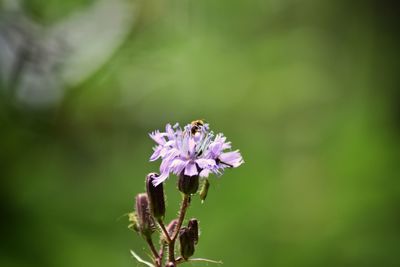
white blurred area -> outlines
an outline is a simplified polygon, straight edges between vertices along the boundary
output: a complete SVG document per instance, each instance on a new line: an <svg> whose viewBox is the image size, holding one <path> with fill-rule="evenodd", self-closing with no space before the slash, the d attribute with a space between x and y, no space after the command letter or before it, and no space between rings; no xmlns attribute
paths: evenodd
<svg viewBox="0 0 400 267"><path fill-rule="evenodd" d="M77 85L85 80L103 65L123 42L133 27L136 14L136 6L133 0L98 0L88 7L78 10L50 26L42 25L29 16L23 8L20 0L0 0L0 79L2 92L20 105L36 108L44 108L56 106L62 99L67 88Z"/></svg>

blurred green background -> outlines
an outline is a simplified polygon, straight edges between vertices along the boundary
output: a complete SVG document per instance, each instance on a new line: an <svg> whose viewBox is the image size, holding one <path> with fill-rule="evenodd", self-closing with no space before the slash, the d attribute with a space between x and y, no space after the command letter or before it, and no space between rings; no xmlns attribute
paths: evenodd
<svg viewBox="0 0 400 267"><path fill-rule="evenodd" d="M223 261L225 266L319 266L400 266L400 141L400 103L396 27L397 17L395 1L371 1L222 0L148 0L136 2L129 32L107 60L86 78L73 86L64 85L65 95L54 105L38 106L24 105L9 91L14 89L3 84L0 105L0 267L139 266L129 253L130 248L145 258L147 253L144 241L128 229L127 217L120 217L133 209L135 195L144 190L144 178L147 173L158 169L159 162L149 163L153 143L147 134L155 129L163 129L167 122L184 124L203 117L215 132L224 132L235 148L240 149L246 163L236 170L229 170L219 179L212 177L209 196L204 205L195 197L188 215L200 219L201 236L195 255ZM27 17L46 27L96 3L87 0L55 1L29 0L22 5ZM168 198L167 221L176 215L180 196L176 189L176 177L170 177L166 186ZM112 14L101 18L112 21ZM194 262L192 266L206 266Z"/></svg>

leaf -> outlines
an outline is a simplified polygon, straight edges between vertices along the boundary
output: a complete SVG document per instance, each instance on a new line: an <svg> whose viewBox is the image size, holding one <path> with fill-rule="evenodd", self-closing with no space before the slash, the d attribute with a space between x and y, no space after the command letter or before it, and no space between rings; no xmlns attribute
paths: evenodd
<svg viewBox="0 0 400 267"><path fill-rule="evenodd" d="M130 251L132 255L137 261L146 265L150 267L156 267L151 263L146 261L140 258L141 257L137 255L134 251L130 250Z"/></svg>

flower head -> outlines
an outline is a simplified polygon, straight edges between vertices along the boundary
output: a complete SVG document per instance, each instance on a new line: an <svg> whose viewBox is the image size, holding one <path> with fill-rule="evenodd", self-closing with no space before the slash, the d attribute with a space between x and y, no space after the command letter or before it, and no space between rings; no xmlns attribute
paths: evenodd
<svg viewBox="0 0 400 267"><path fill-rule="evenodd" d="M162 160L160 167L160 176L153 180L154 184L157 185L168 179L170 173L178 175L208 177L210 173L221 174L225 168L234 168L239 166L244 162L239 150L234 151L230 151L231 147L231 143L226 141L226 137L221 133L216 135L209 129L209 125L199 120L187 125L182 129L177 123L173 126L167 123L165 132L155 131L149 134L152 139L156 142L153 153L150 158L150 162L161 158Z"/></svg>

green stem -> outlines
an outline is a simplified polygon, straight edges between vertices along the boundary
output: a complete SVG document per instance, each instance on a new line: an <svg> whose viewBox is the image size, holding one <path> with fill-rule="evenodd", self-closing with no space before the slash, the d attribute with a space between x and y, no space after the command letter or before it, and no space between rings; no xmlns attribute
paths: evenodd
<svg viewBox="0 0 400 267"><path fill-rule="evenodd" d="M173 242L177 237L180 229L183 223L186 213L187 209L189 206L190 195L184 194L180 210L179 215L178 222L173 235L172 234L172 238Z"/></svg>
<svg viewBox="0 0 400 267"><path fill-rule="evenodd" d="M146 242L148 243L150 250L151 250L154 257L154 260L156 263L159 258L159 255L152 241L151 237L147 237L149 238L146 238Z"/></svg>
<svg viewBox="0 0 400 267"><path fill-rule="evenodd" d="M162 220L163 219L158 219L157 221L162 231L167 242L167 243L171 243L171 239L167 230Z"/></svg>
<svg viewBox="0 0 400 267"><path fill-rule="evenodd" d="M169 262L171 262L175 263L175 242L177 237L179 233L179 231L183 223L187 209L189 206L190 195L184 194L183 197L179 214L178 222L173 234L172 233L171 243L170 241L168 245L169 257Z"/></svg>

